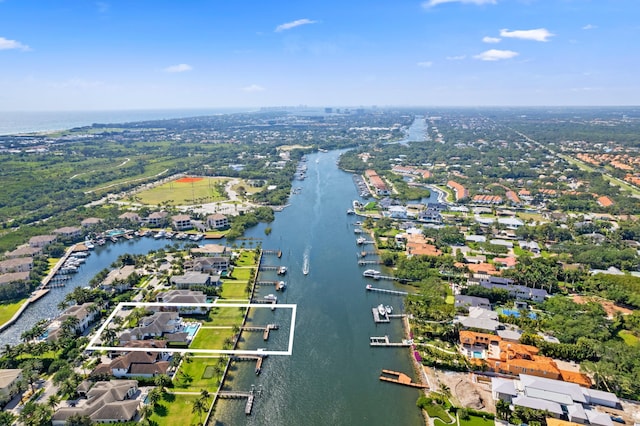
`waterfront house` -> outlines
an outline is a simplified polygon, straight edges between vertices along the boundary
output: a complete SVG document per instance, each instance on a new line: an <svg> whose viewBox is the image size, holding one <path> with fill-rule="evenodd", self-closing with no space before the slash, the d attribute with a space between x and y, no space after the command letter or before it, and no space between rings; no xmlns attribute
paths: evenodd
<svg viewBox="0 0 640 426"><path fill-rule="evenodd" d="M464 309L468 311L470 307L477 307L490 310L491 306L489 299L481 297L462 295L455 295L454 307Z"/></svg>
<svg viewBox="0 0 640 426"><path fill-rule="evenodd" d="M403 206L392 206L387 210L387 214L390 218L397 219L405 219L408 217L407 208Z"/></svg>
<svg viewBox="0 0 640 426"><path fill-rule="evenodd" d="M439 210L435 208L429 207L425 210L423 210L418 213L417 219L422 222L439 224L442 223L442 216Z"/></svg>
<svg viewBox="0 0 640 426"><path fill-rule="evenodd" d="M33 258L29 257L23 257L19 258L13 258L0 261L0 273L23 272L28 272L32 270L33 264Z"/></svg>
<svg viewBox="0 0 640 426"><path fill-rule="evenodd" d="M622 406L615 394L588 388L572 383L524 374L520 374L518 379L492 378L492 393L495 400L502 400L515 407L518 406L533 409L547 411L549 416L585 425L602 426L614 426L610 416L602 407L618 409Z"/></svg>
<svg viewBox="0 0 640 426"><path fill-rule="evenodd" d="M82 229L78 227L68 226L69 227L64 227L56 229L51 232L54 234L66 239L74 239L80 237L82 233Z"/></svg>
<svg viewBox="0 0 640 426"><path fill-rule="evenodd" d="M499 289L508 291L510 297L520 300L531 300L537 302L541 302L545 300L548 295L548 293L543 289L530 288L525 286L513 284L513 280L505 278L476 274L468 280L467 285L480 285L485 288L490 289Z"/></svg>
<svg viewBox="0 0 640 426"><path fill-rule="evenodd" d="M123 291L128 290L130 286L128 282L130 276L136 272L135 265L125 265L120 268L111 270L99 286L104 290L111 291Z"/></svg>
<svg viewBox="0 0 640 426"><path fill-rule="evenodd" d="M21 283L25 284L29 281L30 277L30 272L16 272L0 274L0 286L7 284L14 283Z"/></svg>
<svg viewBox="0 0 640 426"><path fill-rule="evenodd" d="M128 221L135 224L140 224L141 220L140 216L136 213L132 212L126 212L118 216L119 219Z"/></svg>
<svg viewBox="0 0 640 426"><path fill-rule="evenodd" d="M207 296L200 291L184 290L178 290L174 289L158 293L156 297L156 301L162 303L207 303ZM185 306L181 307L175 306L165 306L158 309L163 312L172 311L178 312L182 315L204 315L209 311L209 307L193 307Z"/></svg>
<svg viewBox="0 0 640 426"><path fill-rule="evenodd" d="M57 237L56 235L39 235L37 236L31 237L29 240L29 246L32 247L39 248L43 248L52 243L56 241Z"/></svg>
<svg viewBox="0 0 640 426"><path fill-rule="evenodd" d="M90 324L95 320L98 311L91 308L92 303L85 303L81 305L74 305L67 308L57 317L50 323L47 329L46 341L56 341L62 334L64 332L62 326L67 318L77 318L78 322L74 330L77 333L83 333L88 329Z"/></svg>
<svg viewBox="0 0 640 426"><path fill-rule="evenodd" d="M165 225L167 221L168 213L164 211L159 211L151 213L146 219L146 222L148 226L153 227L161 227Z"/></svg>
<svg viewBox="0 0 640 426"><path fill-rule="evenodd" d="M219 257L230 256L230 251L227 246L216 244L206 244L202 246L190 249L190 254L193 256L200 256Z"/></svg>
<svg viewBox="0 0 640 426"><path fill-rule="evenodd" d="M230 257L216 256L218 257L199 257L188 260L184 262L184 266L186 270L207 273L211 273L220 274L220 273L228 270L230 265Z"/></svg>
<svg viewBox="0 0 640 426"><path fill-rule="evenodd" d="M172 226L173 229L179 231L188 230L193 228L191 216L182 214L180 215L171 216Z"/></svg>
<svg viewBox="0 0 640 426"><path fill-rule="evenodd" d="M103 222L103 219L100 218L90 217L81 221L81 226L85 228L97 225Z"/></svg>
<svg viewBox="0 0 640 426"><path fill-rule="evenodd" d="M208 228L213 229L223 229L229 227L229 222L227 216L220 214L213 214L206 217L206 224Z"/></svg>
<svg viewBox="0 0 640 426"><path fill-rule="evenodd" d="M154 377L162 374L166 374L170 366L167 353L157 352L131 351L118 356L109 363L101 363L92 371L91 376L113 376L118 378L147 377ZM138 342L133 340L131 343ZM147 341L139 341L142 343Z"/></svg>
<svg viewBox="0 0 640 426"><path fill-rule="evenodd" d="M142 340L154 338L167 337L168 334L179 333L180 329L181 320L177 312L156 312L151 315L141 318L138 323L138 326L120 333L119 340L122 342L127 342L133 340Z"/></svg>
<svg viewBox="0 0 640 426"><path fill-rule="evenodd" d="M170 283L175 286L179 289L187 289L193 286L205 286L218 285L220 281L220 275L212 275L204 273L193 271L189 271L182 275L175 275L170 278Z"/></svg>
<svg viewBox="0 0 640 426"><path fill-rule="evenodd" d="M28 257L32 257L38 255L42 253L42 247L32 247L28 245L23 245L10 252L5 252L5 258L11 259L9 258Z"/></svg>
<svg viewBox="0 0 640 426"><path fill-rule="evenodd" d="M459 323L462 329L473 329L494 332L502 327L498 319L498 314L495 312L490 310L477 307L470 307L468 315L461 315L457 316L454 322Z"/></svg>
<svg viewBox="0 0 640 426"><path fill-rule="evenodd" d="M116 423L132 421L136 418L141 403L134 398L138 391L138 382L134 380L97 381L92 387L91 382L85 381L78 386L78 393L84 398L77 402L75 406L62 406L53 414L51 425L56 426L62 426L66 424L68 419L73 416L87 416L95 423Z"/></svg>

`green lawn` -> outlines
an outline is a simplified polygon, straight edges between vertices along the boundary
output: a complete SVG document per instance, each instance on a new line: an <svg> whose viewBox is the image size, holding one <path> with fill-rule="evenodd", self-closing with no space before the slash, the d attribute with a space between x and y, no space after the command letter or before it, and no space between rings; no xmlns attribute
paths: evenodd
<svg viewBox="0 0 640 426"><path fill-rule="evenodd" d="M221 378L221 374L209 378L205 378L205 371L208 365L212 368L218 364L219 359L214 357L199 358L193 357L187 362L183 360L179 371L173 381L173 387L176 392L181 392L185 391L190 392L200 392L201 389L206 389L212 393L216 391ZM220 370L224 371L224 365L220 365Z"/></svg>
<svg viewBox="0 0 640 426"><path fill-rule="evenodd" d="M184 182L172 181L138 193L136 201L150 205L158 205L167 201L170 205L196 204L227 200L226 196L218 192L214 185L219 182L225 182L229 179L204 177L202 180L195 182Z"/></svg>
<svg viewBox="0 0 640 426"><path fill-rule="evenodd" d="M631 346L635 346L640 344L640 339L629 331L627 330L621 330L618 334L619 337L624 341L626 345Z"/></svg>
<svg viewBox="0 0 640 426"><path fill-rule="evenodd" d="M494 424L494 420L492 419L484 419L481 417L473 415L470 415L468 420L459 419L460 426L493 426Z"/></svg>
<svg viewBox="0 0 640 426"><path fill-rule="evenodd" d="M164 395L162 400L156 404L151 419L156 425L161 426L188 425L195 425L200 423L200 417L193 413L193 403L198 397L198 395L177 395L168 393ZM203 420L207 413L204 413L202 419Z"/></svg>
<svg viewBox="0 0 640 426"><path fill-rule="evenodd" d="M430 405L426 407L427 414L432 418L441 420L446 423L451 421L451 417L443 407L439 405L434 404L430 404Z"/></svg>
<svg viewBox="0 0 640 426"><path fill-rule="evenodd" d="M238 266L243 266L257 267L257 264L255 260L255 252L252 250L242 250L240 256L236 262L237 267Z"/></svg>
<svg viewBox="0 0 640 426"><path fill-rule="evenodd" d="M15 302L8 302L0 304L0 326L8 321L9 321L27 299L23 299Z"/></svg>
<svg viewBox="0 0 640 426"><path fill-rule="evenodd" d="M193 349L212 349L221 350L223 347L223 343L226 338L230 338L234 335L232 329L209 329L200 327L193 341L189 347Z"/></svg>
<svg viewBox="0 0 640 426"><path fill-rule="evenodd" d="M247 281L223 280L222 291L220 297L226 299L248 299L248 294L244 291L247 285Z"/></svg>
<svg viewBox="0 0 640 426"><path fill-rule="evenodd" d="M234 307L232 308L227 308L217 307L212 309L209 313L208 318L205 318L203 325L208 326L226 326L241 325L244 314L241 308Z"/></svg>
<svg viewBox="0 0 640 426"><path fill-rule="evenodd" d="M233 277L237 280L244 280L246 281L250 279L252 269L250 268L235 268L232 274Z"/></svg>

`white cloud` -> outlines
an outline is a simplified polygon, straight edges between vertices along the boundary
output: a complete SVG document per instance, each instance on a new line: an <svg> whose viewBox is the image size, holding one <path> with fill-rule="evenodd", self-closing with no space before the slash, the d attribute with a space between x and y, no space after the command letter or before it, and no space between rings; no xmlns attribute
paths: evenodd
<svg viewBox="0 0 640 426"><path fill-rule="evenodd" d="M474 56L474 58L479 59L485 61L495 61L513 58L519 54L518 52L507 50L503 50L491 49Z"/></svg>
<svg viewBox="0 0 640 426"><path fill-rule="evenodd" d="M305 18L306 19L301 19L285 23L277 26L275 30L275 32L280 32L304 25L313 24L317 23L317 21L310 20Z"/></svg>
<svg viewBox="0 0 640 426"><path fill-rule="evenodd" d="M244 87L241 90L245 92L252 93L257 92L261 92L267 89L265 89L265 88L256 84L251 84L251 85Z"/></svg>
<svg viewBox="0 0 640 426"><path fill-rule="evenodd" d="M581 28L584 30L590 30L598 28L596 25L590 24L588 24L584 26Z"/></svg>
<svg viewBox="0 0 640 426"><path fill-rule="evenodd" d="M501 39L497 37L492 37L486 36L481 40L485 43L498 43L502 40Z"/></svg>
<svg viewBox="0 0 640 426"><path fill-rule="evenodd" d="M433 64L433 62L431 61L422 61L417 63L417 66L425 68L428 68L432 66Z"/></svg>
<svg viewBox="0 0 640 426"><path fill-rule="evenodd" d="M422 3L422 8L430 8L441 4L452 3L472 4L477 5L492 4L496 4L498 0L428 0Z"/></svg>
<svg viewBox="0 0 640 426"><path fill-rule="evenodd" d="M449 60L462 60L466 59L466 55L459 55L457 56L447 56L446 59Z"/></svg>
<svg viewBox="0 0 640 426"><path fill-rule="evenodd" d="M173 65L168 67L164 69L165 72L172 73L178 73L183 72L190 71L193 69L190 65L186 64L176 64L178 65Z"/></svg>
<svg viewBox="0 0 640 426"><path fill-rule="evenodd" d="M501 37L522 39L526 40L530 40L544 42L549 41L548 39L554 35L544 28L537 28L539 29L525 30L519 30L509 31L508 29L504 29L500 30L500 35Z"/></svg>
<svg viewBox="0 0 640 426"><path fill-rule="evenodd" d="M21 50L26 51L30 50L29 46L23 44L15 40L5 39L7 38L1 37L0 38L0 50L6 50L17 49Z"/></svg>

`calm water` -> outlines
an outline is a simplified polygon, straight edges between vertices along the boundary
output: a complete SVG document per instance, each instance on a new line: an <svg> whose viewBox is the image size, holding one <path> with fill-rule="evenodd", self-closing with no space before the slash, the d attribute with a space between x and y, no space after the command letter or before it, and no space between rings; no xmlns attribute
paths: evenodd
<svg viewBox="0 0 640 426"><path fill-rule="evenodd" d="M87 126L96 123L120 123L151 120L157 120L233 113L250 111L248 109L180 109L176 110L168 110L92 111L49 111L27 112L23 111L13 112L0 112L0 135L59 130L65 130L77 127Z"/></svg>
<svg viewBox="0 0 640 426"><path fill-rule="evenodd" d="M131 240L121 240L116 243L107 242L104 246L96 246L96 248L79 269L78 273L74 274L70 280L66 281L65 287L51 289L47 295L28 307L14 324L7 329L0 333L0 343L5 344L15 344L20 342L20 337L23 332L30 329L38 320L54 317L60 313L57 305L63 300L67 293L71 292L74 288L87 286L90 280L103 269L108 267L121 255L126 253L137 254L145 254L152 250L156 250L176 242L163 239L157 240L149 237Z"/></svg>
<svg viewBox="0 0 640 426"><path fill-rule="evenodd" d="M353 223L359 218L345 214L357 194L351 175L340 171L335 165L339 152L309 155L307 179L293 184L302 187L301 193L292 196L290 206L277 215L270 235L265 237L263 225L252 229L249 236L263 239L263 248L280 248L283 252L282 260L274 257L264 259L270 264L284 264L290 268L287 276L288 288L278 301L298 304L293 356L271 356L265 362L261 376L255 376L252 363L239 363L229 383L229 389L248 391L252 385L263 387L265 393L257 399L252 416L244 415L244 401L221 400L216 412L217 425L416 425L424 423L415 403L419 391L378 381L382 368L412 373L410 352L405 348L369 348L369 337L389 335L393 342L403 339L400 319L388 324L374 325L371 308L381 303L393 305L396 314L402 311L401 298L365 292L365 285L370 282L362 277L363 267L358 267L356 255L358 249ZM253 319L253 324L262 325L273 321L284 324L286 315L259 309ZM286 348L286 328L273 332L269 342L257 345L279 350ZM306 252L310 260L310 273L306 276L301 272ZM246 345L255 349L254 338L250 337ZM274 291L261 287L261 295ZM271 275L262 272L261 278L270 279ZM375 286L393 286L378 281Z"/></svg>

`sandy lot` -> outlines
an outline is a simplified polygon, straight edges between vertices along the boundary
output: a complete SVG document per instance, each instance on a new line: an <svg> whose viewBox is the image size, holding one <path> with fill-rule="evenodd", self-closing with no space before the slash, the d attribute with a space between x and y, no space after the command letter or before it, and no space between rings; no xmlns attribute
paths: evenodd
<svg viewBox="0 0 640 426"><path fill-rule="evenodd" d="M607 314L607 317L610 319L614 317L615 312L620 312L626 315L633 313L633 310L615 305L612 301L607 300L596 297L585 297L578 295L573 295L573 302L580 304L585 304L591 301L598 303L603 306Z"/></svg>
<svg viewBox="0 0 640 426"><path fill-rule="evenodd" d="M441 384L445 385L450 389L452 402L456 405L484 411L492 413L495 413L495 407L491 392L491 381L476 380L475 375L467 373L462 373L447 371L436 370L429 367L424 367L431 389L439 392Z"/></svg>

